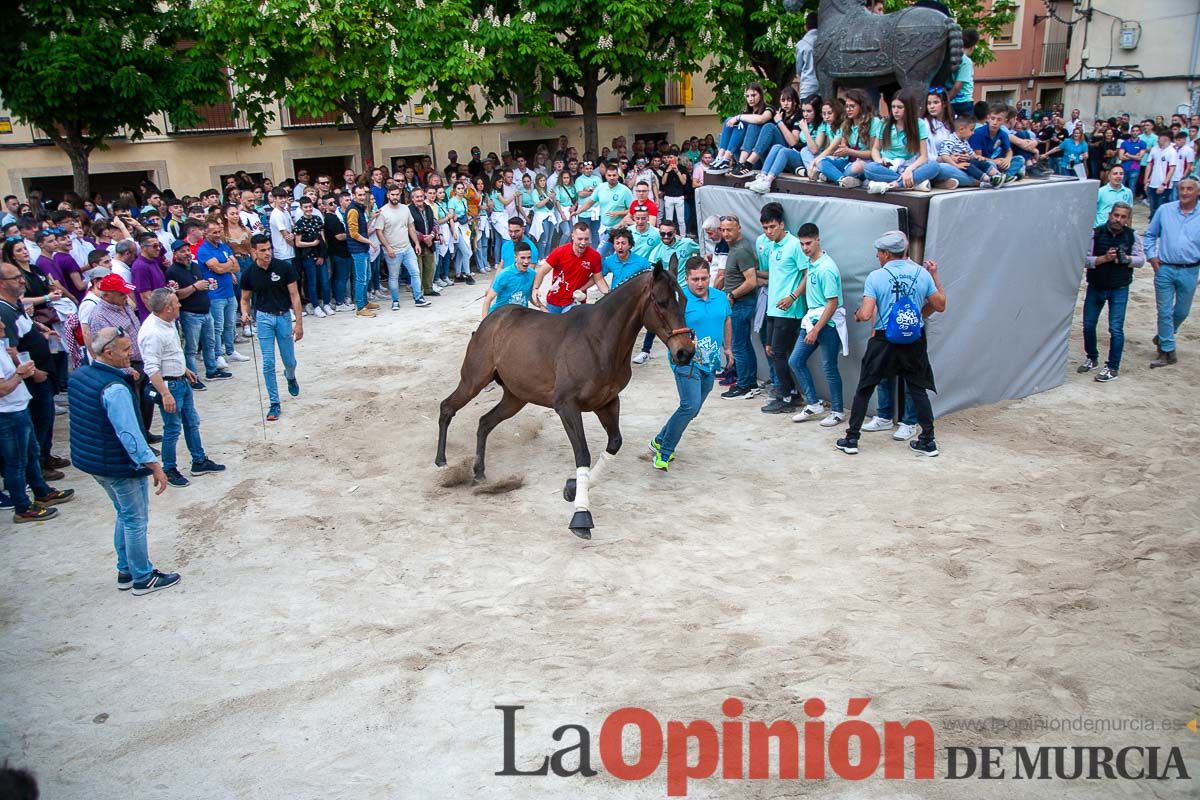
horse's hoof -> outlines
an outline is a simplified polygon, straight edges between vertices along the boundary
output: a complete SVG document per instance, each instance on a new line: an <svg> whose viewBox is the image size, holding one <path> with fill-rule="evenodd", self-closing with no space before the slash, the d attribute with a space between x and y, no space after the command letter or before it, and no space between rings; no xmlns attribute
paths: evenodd
<svg viewBox="0 0 1200 800"><path fill-rule="evenodd" d="M563 491L563 497L566 502L574 502L576 495L576 478L570 478L565 483Z"/></svg>
<svg viewBox="0 0 1200 800"><path fill-rule="evenodd" d="M435 467L440 468L445 468L447 464L447 459L441 458L439 459L435 459Z"/></svg>
<svg viewBox="0 0 1200 800"><path fill-rule="evenodd" d="M570 523L570 528L571 532L581 539L591 540L591 529L594 527L592 517L589 510L580 510L575 512Z"/></svg>

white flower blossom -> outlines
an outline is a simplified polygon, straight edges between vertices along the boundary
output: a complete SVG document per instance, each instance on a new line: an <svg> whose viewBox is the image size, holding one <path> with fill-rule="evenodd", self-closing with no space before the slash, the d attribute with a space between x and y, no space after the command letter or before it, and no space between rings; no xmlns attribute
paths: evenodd
<svg viewBox="0 0 1200 800"><path fill-rule="evenodd" d="M536 21L536 12L532 11L526 11L522 17L522 21L530 25L534 24Z"/></svg>
<svg viewBox="0 0 1200 800"><path fill-rule="evenodd" d="M149 50L155 43L155 39L154 34L150 34L143 40L142 45L142 50Z"/></svg>
<svg viewBox="0 0 1200 800"><path fill-rule="evenodd" d="M49 40L54 42L57 38L57 32L53 30L51 30L48 35Z"/></svg>
<svg viewBox="0 0 1200 800"><path fill-rule="evenodd" d="M122 37L120 43L121 49L125 51L131 51L133 46L132 36L127 32Z"/></svg>
<svg viewBox="0 0 1200 800"><path fill-rule="evenodd" d="M503 26L507 28L507 27L511 26L510 25L511 20L510 15L506 14L506 15L503 20Z"/></svg>
<svg viewBox="0 0 1200 800"><path fill-rule="evenodd" d="M416 8L421 10L425 9L425 4L424 0L414 0L414 4Z"/></svg>
<svg viewBox="0 0 1200 800"><path fill-rule="evenodd" d="M102 18L97 21L97 28L102 32L106 32L109 28L109 24L108 19Z"/></svg>
<svg viewBox="0 0 1200 800"><path fill-rule="evenodd" d="M398 46L394 40L390 42L390 46L389 50L392 58L398 58Z"/></svg>
<svg viewBox="0 0 1200 800"><path fill-rule="evenodd" d="M67 8L64 15L64 18L67 23L75 23L75 17L73 11L69 8Z"/></svg>
<svg viewBox="0 0 1200 800"><path fill-rule="evenodd" d="M479 20L477 17L472 19L469 28L470 32L473 34L477 33L479 28Z"/></svg>
<svg viewBox="0 0 1200 800"><path fill-rule="evenodd" d="M700 32L700 40L706 45L711 44L712 36L708 29L702 29Z"/></svg>

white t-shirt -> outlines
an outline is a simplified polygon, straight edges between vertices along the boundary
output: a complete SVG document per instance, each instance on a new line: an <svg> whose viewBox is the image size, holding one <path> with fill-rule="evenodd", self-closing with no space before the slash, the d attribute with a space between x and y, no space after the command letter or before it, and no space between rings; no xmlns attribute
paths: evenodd
<svg viewBox="0 0 1200 800"><path fill-rule="evenodd" d="M260 216L255 212L247 211L243 209L239 209L239 217L242 225L251 231L251 235L263 233L263 228Z"/></svg>
<svg viewBox="0 0 1200 800"><path fill-rule="evenodd" d="M381 237L394 252L406 252L411 245L409 234L409 226L414 222L411 213L407 205L401 204L394 206L389 203L381 208L378 217L378 228Z"/></svg>
<svg viewBox="0 0 1200 800"><path fill-rule="evenodd" d="M1179 168L1179 156L1174 147L1161 148L1157 146L1151 148L1149 155L1151 166L1151 170L1148 184L1151 188L1158 189L1163 187L1168 167L1175 166L1177 172Z"/></svg>
<svg viewBox="0 0 1200 800"><path fill-rule="evenodd" d="M118 258L114 254L112 258L112 262L110 268L113 273L118 275L128 283L132 283L132 279L131 268L125 262Z"/></svg>
<svg viewBox="0 0 1200 800"><path fill-rule="evenodd" d="M278 208L274 208L270 215L270 231L274 257L281 259L290 259L295 257L295 251L293 245L283 238L282 231L291 231L293 227L292 217L289 213Z"/></svg>
<svg viewBox="0 0 1200 800"><path fill-rule="evenodd" d="M1178 163L1172 177L1172 186L1176 185L1182 178L1190 173L1195 162L1196 156L1195 147L1193 143L1187 143L1183 147L1178 149Z"/></svg>
<svg viewBox="0 0 1200 800"><path fill-rule="evenodd" d="M0 412L11 413L24 411L31 399L31 395L24 382L20 381L12 392L0 398ZM0 352L0 379L7 379L15 373L16 367L11 357L5 352Z"/></svg>

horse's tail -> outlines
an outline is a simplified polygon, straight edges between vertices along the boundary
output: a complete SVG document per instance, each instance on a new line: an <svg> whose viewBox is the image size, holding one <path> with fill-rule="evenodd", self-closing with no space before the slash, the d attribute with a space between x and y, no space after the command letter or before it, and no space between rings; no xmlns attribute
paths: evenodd
<svg viewBox="0 0 1200 800"><path fill-rule="evenodd" d="M951 86L958 69L962 62L964 52L961 26L947 17L947 47L946 58L941 69L938 70L934 85Z"/></svg>

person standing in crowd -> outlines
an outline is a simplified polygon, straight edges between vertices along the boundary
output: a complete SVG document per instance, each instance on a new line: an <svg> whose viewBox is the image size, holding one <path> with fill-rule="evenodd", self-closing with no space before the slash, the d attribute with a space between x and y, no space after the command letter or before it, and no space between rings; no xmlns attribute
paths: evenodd
<svg viewBox="0 0 1200 800"><path fill-rule="evenodd" d="M150 232L144 232L137 237L140 254L133 263L131 271L136 292L134 296L139 321L144 320L149 313L146 301L152 291L165 285L163 246L156 235Z"/></svg>
<svg viewBox="0 0 1200 800"><path fill-rule="evenodd" d="M197 349L201 349L206 369L205 375L218 379L230 378L233 374L216 367L215 340L208 296L214 284L201 275L198 267L192 259L191 252L184 240L177 240L173 246L173 259L166 275L168 287L174 290L180 304L179 320L183 330L185 343L184 354L187 368L194 376L196 372L195 356ZM206 391L206 386L197 378L191 380L192 391Z"/></svg>
<svg viewBox="0 0 1200 800"><path fill-rule="evenodd" d="M153 418L154 403L147 393L149 382L144 372L142 358L137 342L141 322L129 305L129 297L135 290L134 286L125 282L115 273L99 281L99 300L88 322L93 339L101 329L108 327L123 329L130 338L131 344L130 363L133 381L146 440L151 444L158 444L162 437L149 433Z"/></svg>
<svg viewBox="0 0 1200 800"><path fill-rule="evenodd" d="M58 490L48 485L41 466L42 454L28 408L32 397L27 385L38 369L32 360L21 360L11 345L0 356L0 455L5 493L14 510L13 523L42 521L54 518L59 511L51 506L71 501L74 495L74 489ZM0 283L16 285L24 279L11 264L0 263ZM9 315L0 314L0 337L8 337L7 322ZM33 500L28 496L27 488L33 491Z"/></svg>
<svg viewBox="0 0 1200 800"><path fill-rule="evenodd" d="M539 263L541 253L535 243L526 232L525 222L523 218L517 216L511 218L508 222L508 228L509 238L503 241L500 251L498 268L507 268L513 266L516 259L515 255L516 251L515 244L522 242L528 243L531 249L533 264Z"/></svg>
<svg viewBox="0 0 1200 800"><path fill-rule="evenodd" d="M146 476L152 476L156 495L162 494L168 486L166 475L143 435L135 408L134 389L128 373L131 363L132 342L129 335L114 327L105 327L94 332L91 351L94 362L75 371L69 387L70 436L72 457L77 468L93 477L107 493L116 511L114 535L118 590L130 590L138 596L169 588L180 581L180 574L160 572L150 561L147 544L149 497Z"/></svg>
<svg viewBox="0 0 1200 800"><path fill-rule="evenodd" d="M494 276L491 284L484 296L481 311L481 320L503 305L515 305L527 307L531 298L535 274L531 267L533 263L533 248L526 237L515 245L515 259L513 264L499 269Z"/></svg>
<svg viewBox="0 0 1200 800"><path fill-rule="evenodd" d="M1124 185L1124 169L1118 165L1109 169L1107 183L1099 188L1097 202L1097 210L1093 229L1106 225L1109 220L1109 213L1114 205L1119 202L1133 205L1133 192Z"/></svg>
<svg viewBox="0 0 1200 800"><path fill-rule="evenodd" d="M709 289L710 267L702 256L692 256L685 265L686 279L683 288L685 299L685 325L694 331L695 355L688 365L671 365L679 397L679 405L660 431L649 443L654 468L666 472L674 458L680 440L687 427L696 416L714 385L716 371L721 368L722 353L727 364L733 364L730 303L725 293Z"/></svg>
<svg viewBox="0 0 1200 800"><path fill-rule="evenodd" d="M672 256L677 259L678 268L677 280L681 285L687 281L684 272L686 263L689 258L699 254L699 246L697 242L688 237L679 235L679 230L673 220L663 220L658 224L659 244L647 258L652 264L658 262L665 267L669 266Z"/></svg>
<svg viewBox="0 0 1200 800"><path fill-rule="evenodd" d="M175 326L180 312L180 302L171 288L160 288L152 293L149 302L151 313L139 331L138 342L143 358L146 375L158 396L163 418L162 467L170 486L185 487L190 483L178 470L176 464L176 446L182 429L191 459L191 472L193 476L223 471L225 467L214 462L205 455L200 434L200 420L194 404L192 382L196 380L196 373L186 367L184 355Z"/></svg>
<svg viewBox="0 0 1200 800"><path fill-rule="evenodd" d="M276 259L292 263L295 256L293 222L291 211L292 195L288 190L282 187L277 187L271 190L271 204L273 209L269 217L269 228L273 252Z"/></svg>
<svg viewBox="0 0 1200 800"><path fill-rule="evenodd" d="M435 249L439 232L433 209L427 202L424 190L416 188L411 195L411 202L408 207L416 233L415 243L419 245L415 250L420 267L423 285L430 285L436 293L438 288L445 288L452 285L451 281L435 279L436 259Z"/></svg>
<svg viewBox="0 0 1200 800"><path fill-rule="evenodd" d="M590 224L579 222L572 229L571 241L557 248L538 264L531 299L534 305L555 314L562 314L573 306L575 292L579 291L586 292L591 285L597 286L604 295L610 290L601 273L601 259L598 252L591 246ZM546 274L551 274L551 285L544 302L537 293Z"/></svg>
<svg viewBox="0 0 1200 800"><path fill-rule="evenodd" d="M402 191L396 183L389 183L387 187L387 203L379 213L379 239L388 268L388 284L392 302L391 307L393 311L399 311L399 280L402 267L409 275L414 303L417 307L427 307L431 305L424 297L422 291L422 277L417 258L421 250L417 231L410 209L402 203Z"/></svg>
<svg viewBox="0 0 1200 800"><path fill-rule="evenodd" d="M805 16L805 33L798 43L795 50L795 58L796 74L799 80L798 94L801 99L807 99L817 94L819 89L819 84L815 68L814 48L818 37L818 13L810 10Z"/></svg>
<svg viewBox="0 0 1200 800"><path fill-rule="evenodd" d="M599 244L601 223L600 216L600 209L595 196L602 182L601 176L594 174L594 165L592 160L587 159L582 162L581 169L581 174L574 178L574 186L576 194L576 211L579 222L585 223L588 227L591 235L590 242Z"/></svg>
<svg viewBox="0 0 1200 800"><path fill-rule="evenodd" d="M736 372L736 383L720 395L724 399L750 398L758 394L757 377L757 358L752 341L754 320L757 306L757 279L758 257L752 244L743 236L739 218L735 215L726 215L720 218L719 229L728 249L723 268L724 272L722 287L729 300L731 308L730 326L733 361Z"/></svg>
<svg viewBox="0 0 1200 800"><path fill-rule="evenodd" d="M1131 227L1132 205L1124 200L1112 204L1106 224L1094 228L1092 250L1086 261L1086 274L1087 287L1083 308L1083 330L1085 359L1076 372L1085 374L1096 368L1098 360L1097 325L1101 311L1108 304L1110 343L1107 361L1094 380L1101 382L1109 382L1118 378L1124 340L1123 326L1134 269L1144 265L1145 257L1141 239Z"/></svg>
<svg viewBox="0 0 1200 800"><path fill-rule="evenodd" d="M294 247L297 253L295 264L298 274L303 275L303 289L304 313L319 318L328 316L325 307L329 305L329 268L323 253L323 220L315 211L314 202L311 197L304 195L298 201L298 213L293 220Z"/></svg>
<svg viewBox="0 0 1200 800"><path fill-rule="evenodd" d="M370 190L365 186L357 186L354 191L354 200L346 207L347 248L353 262L354 276L354 299L358 317L374 318L379 305L368 299L367 293L371 270L370 263L371 241L368 237L368 213L366 207L370 197ZM254 250L252 238L252 258ZM248 313L243 309L243 316Z"/></svg>
<svg viewBox="0 0 1200 800"><path fill-rule="evenodd" d="M1179 199L1163 204L1154 215L1144 237L1145 254L1154 271L1154 282L1157 312L1157 335L1153 338L1158 350L1157 358L1150 364L1151 369L1177 364L1176 333L1189 314L1197 284L1197 274L1200 269L1200 216L1197 212L1197 199L1200 194L1200 179L1190 176L1180 180L1178 187Z"/></svg>
<svg viewBox="0 0 1200 800"><path fill-rule="evenodd" d="M909 240L901 231L888 231L874 241L879 268L871 272L864 283L862 304L854 315L859 322L874 322L874 334L868 342L845 436L837 441L836 447L847 454L857 454L860 432L870 398L881 381L896 378L903 380L906 391L912 398L921 430L918 440L909 442L910 449L920 455L936 457L939 453L935 438L933 414L927 391L937 391L928 357L924 316L945 311L946 298L935 261L926 261L924 269L907 258Z"/></svg>
<svg viewBox="0 0 1200 800"><path fill-rule="evenodd" d="M779 414L791 414L795 412L796 385L788 361L797 341L806 308L804 299L807 261L798 239L787 231L782 205L776 201L764 205L760 213L760 222L764 233L757 238L758 271L768 275L768 297L766 313L767 338L766 355L774 361L777 396L761 408L762 413Z"/></svg>
<svg viewBox="0 0 1200 800"><path fill-rule="evenodd" d="M242 322L250 322L252 308L255 313L258 340L262 357L262 369L270 404L267 420L274 421L282 415L275 370L275 351L277 342L289 393L293 398L300 394L300 386L296 378L296 361L294 345L303 338L302 317L296 272L290 261L273 258L271 240L264 235L256 235L250 240L254 265L242 280L241 299Z"/></svg>
<svg viewBox="0 0 1200 800"><path fill-rule="evenodd" d="M803 223L796 236L809 263L805 282L807 311L801 323L802 337L797 340L788 362L790 367L799 380L799 387L805 399L806 406L792 418L794 422L804 422L817 416L825 410L818 398L812 375L807 363L813 352L819 349L821 363L830 394L830 413L819 422L824 427L833 427L845 421L842 397L842 384L838 362L845 330L841 275L837 264L821 247L819 227L812 223Z"/></svg>
<svg viewBox="0 0 1200 800"><path fill-rule="evenodd" d="M954 76L954 81L948 93L951 107L955 115L966 116L973 116L974 63L972 57L973 52L979 41L978 31L974 29L967 29L962 32L962 42L963 52L961 62Z"/></svg>
<svg viewBox="0 0 1200 800"><path fill-rule="evenodd" d="M633 238L627 228L621 228L612 232L610 239L614 252L603 260L601 274L607 276L611 274L610 289L614 290L621 284L635 275L650 268L650 264L648 260L632 252Z"/></svg>
<svg viewBox="0 0 1200 800"><path fill-rule="evenodd" d="M235 338L237 326L237 305L234 278L240 271L240 265L231 247L222 240L223 227L219 221L208 221L205 226L205 237L196 250L201 276L216 285L208 293L216 355L216 370L210 373L206 369L206 379L221 379L232 376L226 370L229 362L244 362L250 359L235 349Z"/></svg>
<svg viewBox="0 0 1200 800"><path fill-rule="evenodd" d="M1178 155L1173 145L1169 129L1160 129L1157 134L1157 144L1150 149L1144 177L1144 193L1150 204L1150 211L1152 218L1159 207L1173 199L1171 195L1172 179L1179 165Z"/></svg>
<svg viewBox="0 0 1200 800"><path fill-rule="evenodd" d="M337 196L327 194L321 200L323 219L322 224L326 255L330 266L332 307L334 311L345 311L354 310L351 294L347 291L347 283L353 271L353 262L348 251L346 242L348 238L346 227L340 212Z"/></svg>

